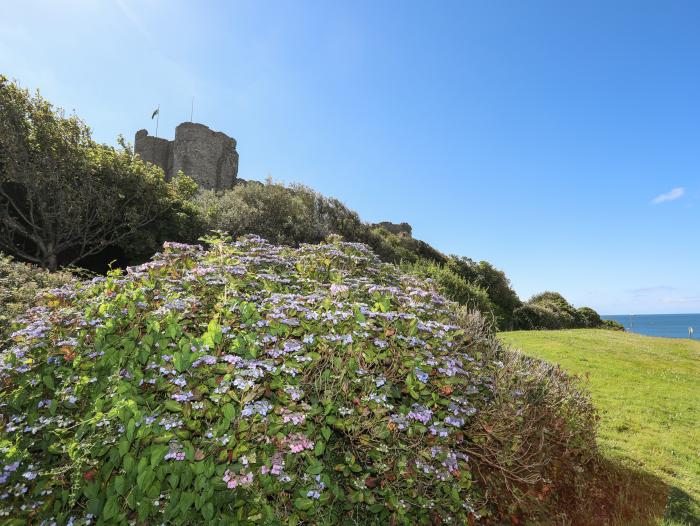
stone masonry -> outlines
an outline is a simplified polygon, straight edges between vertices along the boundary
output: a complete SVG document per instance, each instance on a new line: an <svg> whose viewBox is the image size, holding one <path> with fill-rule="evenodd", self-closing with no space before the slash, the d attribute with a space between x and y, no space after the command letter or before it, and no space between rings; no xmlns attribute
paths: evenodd
<svg viewBox="0 0 700 526"><path fill-rule="evenodd" d="M139 130L135 137L134 151L144 160L163 168L167 180L171 180L174 175L181 171L196 181L200 188L217 190L225 190L233 187L237 179L239 156L236 150L236 140L221 132L216 132L204 125L185 121L176 127L174 141L149 136L147 130Z"/></svg>

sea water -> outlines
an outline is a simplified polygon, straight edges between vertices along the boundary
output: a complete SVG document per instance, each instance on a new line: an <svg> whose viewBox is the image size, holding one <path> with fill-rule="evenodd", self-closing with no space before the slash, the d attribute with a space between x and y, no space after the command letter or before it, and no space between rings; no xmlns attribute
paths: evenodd
<svg viewBox="0 0 700 526"><path fill-rule="evenodd" d="M693 327L694 331L693 339L700 339L700 314L645 314L643 315L612 315L600 316L604 319L614 320L624 325L626 330L632 332L650 336L681 338L689 338L689 328Z"/></svg>

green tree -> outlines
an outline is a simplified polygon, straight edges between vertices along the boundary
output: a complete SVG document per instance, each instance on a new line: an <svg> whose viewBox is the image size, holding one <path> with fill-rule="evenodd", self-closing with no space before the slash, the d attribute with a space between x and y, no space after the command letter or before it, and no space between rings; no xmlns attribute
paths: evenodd
<svg viewBox="0 0 700 526"><path fill-rule="evenodd" d="M487 261L476 262L466 257L450 256L447 263L448 268L460 276L465 280L484 290L488 295L490 301L493 306L493 312L501 329L512 329L514 310L523 304L511 286L509 281L504 272L497 269Z"/></svg>
<svg viewBox="0 0 700 526"><path fill-rule="evenodd" d="M38 93L32 94L0 75L0 247L9 253L53 271L63 265L74 264L111 246L129 244L139 235L143 244L144 234L176 209L186 210L178 191L182 190L182 180L172 184L165 182L161 169L141 161L122 141L120 149L95 143L86 124L74 115L66 117L62 110L55 108Z"/></svg>

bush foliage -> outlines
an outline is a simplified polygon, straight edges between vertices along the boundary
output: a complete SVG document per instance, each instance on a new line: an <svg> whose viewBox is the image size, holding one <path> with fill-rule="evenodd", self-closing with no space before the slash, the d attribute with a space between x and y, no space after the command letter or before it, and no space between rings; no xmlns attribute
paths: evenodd
<svg viewBox="0 0 700 526"><path fill-rule="evenodd" d="M7 524L35 522L122 524L135 521L147 524L463 524L479 520L496 524L519 516L542 517L568 514L560 502L575 503L574 490L595 449L595 416L586 395L569 379L551 368L536 367L499 347L491 337L481 316L444 300L422 280L401 273L360 244L334 242L297 248L273 246L251 235L234 243L211 238L211 249L171 243L150 263L51 291L15 325L11 343L0 352L1 400L4 416L0 440L0 483L6 495L0 505Z"/></svg>
<svg viewBox="0 0 700 526"><path fill-rule="evenodd" d="M514 329L523 330L549 330L579 328L609 328L618 329L614 324L606 323L594 309L587 307L582 307L578 309L572 305L560 294L556 292L547 291L534 296L525 304L515 309L513 316Z"/></svg>
<svg viewBox="0 0 700 526"><path fill-rule="evenodd" d="M341 235L346 241L366 243L383 261L408 264L405 269L422 276L435 278L443 294L461 304L478 308L495 317L499 328L511 328L513 312L521 303L504 273L486 262L474 262L468 258L444 255L426 243L405 235L398 235L387 228L362 222L358 215L336 199L326 197L302 185L285 186L268 180L264 185L255 182L239 185L228 191L217 193L210 191L200 192L195 201L201 215L210 229L225 231L233 235L256 234L277 243L296 245L303 243L318 243L331 234Z"/></svg>
<svg viewBox="0 0 700 526"><path fill-rule="evenodd" d="M405 272L413 274L435 283L441 293L451 300L470 309L476 310L488 315L492 314L494 307L486 291L467 281L461 276L454 272L447 266L422 259L413 263L403 264L402 268Z"/></svg>
<svg viewBox="0 0 700 526"><path fill-rule="evenodd" d="M467 282L484 290L488 296L491 306L491 310L497 322L498 327L502 330L513 328L513 314L515 309L523 305L515 292L511 287L510 282L503 271L498 270L489 263L485 261L476 262L466 257L451 256L447 264L448 268L461 277Z"/></svg>
<svg viewBox="0 0 700 526"><path fill-rule="evenodd" d="M68 272L63 271L52 273L29 264L16 261L11 257L0 252L0 342L8 335L12 320L25 312L34 305L37 299L43 291L60 287L73 281L75 277Z"/></svg>
<svg viewBox="0 0 700 526"><path fill-rule="evenodd" d="M342 236L345 241L367 243L384 261L396 263L403 261L412 262L422 259L440 262L446 261L446 257L426 243L408 236L397 235L384 228L364 223L357 214L335 198L326 197L303 185L295 184L288 187L268 179L265 184L251 182L237 185L232 189L223 192L203 191L195 198L195 203L209 230L222 230L234 236L249 234L258 235L272 242L294 246L304 243L319 243L332 234Z"/></svg>

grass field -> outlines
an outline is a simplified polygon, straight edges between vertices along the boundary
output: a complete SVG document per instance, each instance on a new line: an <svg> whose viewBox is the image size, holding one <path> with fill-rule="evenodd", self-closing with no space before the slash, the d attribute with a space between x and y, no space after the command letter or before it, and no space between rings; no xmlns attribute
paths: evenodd
<svg viewBox="0 0 700 526"><path fill-rule="evenodd" d="M522 331L499 334L502 341L528 354L559 365L567 371L587 377L593 400L601 415L599 441L603 453L615 463L639 474L638 481L644 480L645 488L630 491L630 497L645 501L644 490L669 497L657 510L649 506L651 517L646 518L646 524L687 525L700 524L700 343L685 339L655 338L614 331L581 329L558 331Z"/></svg>

